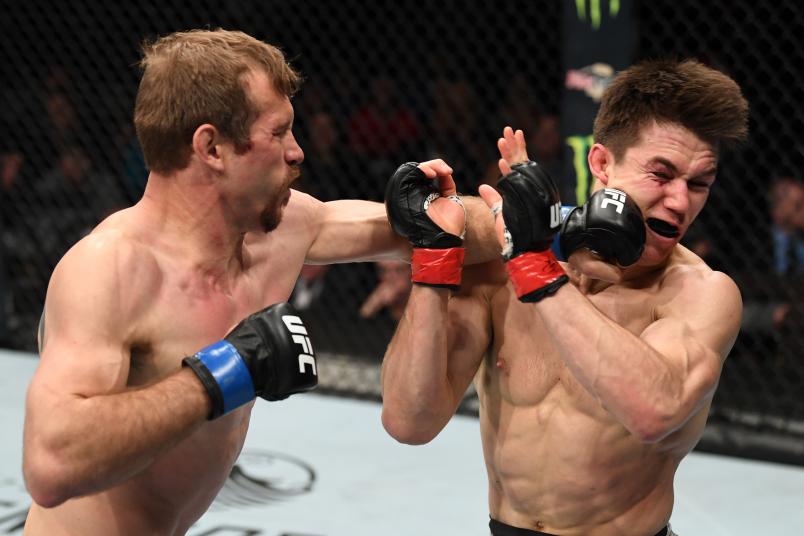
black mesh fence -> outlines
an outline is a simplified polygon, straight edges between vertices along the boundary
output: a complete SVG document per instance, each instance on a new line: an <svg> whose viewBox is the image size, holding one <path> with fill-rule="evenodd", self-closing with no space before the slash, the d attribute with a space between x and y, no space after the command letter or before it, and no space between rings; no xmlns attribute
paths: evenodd
<svg viewBox="0 0 804 536"><path fill-rule="evenodd" d="M387 176L402 161L444 157L455 169L460 191L474 193L479 183L495 179L495 141L506 123L529 131L529 152L561 170L562 49L572 36L561 35L565 8L586 9L590 16L620 3L608 0L475 2L452 0L380 0L223 2L166 0L157 2L0 0L0 196L2 220L2 340L10 347L35 351L35 334L49 275L63 253L107 214L134 203L142 193L147 175L130 121L138 79L139 42L190 27L238 29L281 47L307 80L295 100L297 136L307 155L299 187L322 199L361 198L380 200ZM789 235L800 247L799 277L804 271L804 204L801 183L804 160L804 90L802 29L804 22L800 0L748 1L657 0L633 3L637 36L635 57L695 57L732 75L751 103L751 136L746 148L723 156L719 179L708 205L685 242L716 268L731 274L741 285L746 306L744 327L727 364L712 411L709 444L722 451L740 451L731 430L745 429L762 438L796 441L804 436L804 403L799 393L804 379L802 285L794 266L774 257L775 246ZM322 369L323 389L358 396L379 397L378 365L394 327L393 307L362 316L360 310L381 274L397 268L355 264L305 269L293 297L317 326L318 350L331 358ZM784 458L801 462L799 451ZM762 444L753 453L765 457ZM470 396L464 408L474 411Z"/></svg>

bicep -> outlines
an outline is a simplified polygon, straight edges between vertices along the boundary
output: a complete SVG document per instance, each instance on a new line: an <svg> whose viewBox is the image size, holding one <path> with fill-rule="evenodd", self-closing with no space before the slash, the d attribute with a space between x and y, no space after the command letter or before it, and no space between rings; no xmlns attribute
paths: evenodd
<svg viewBox="0 0 804 536"><path fill-rule="evenodd" d="M641 337L645 342L667 359L669 363L684 380L684 390L694 397L713 392L718 380L724 360L733 345L739 330L742 306L739 291L732 281L722 274L713 274L706 285L700 284L693 286L674 298L664 314L642 332Z"/></svg>
<svg viewBox="0 0 804 536"><path fill-rule="evenodd" d="M323 203L316 201L308 206L309 219L314 225L314 234L312 244L307 254L307 262L319 264L390 259L409 259L409 246L407 241L395 233L388 222L384 205L376 202L356 200L340 200Z"/></svg>

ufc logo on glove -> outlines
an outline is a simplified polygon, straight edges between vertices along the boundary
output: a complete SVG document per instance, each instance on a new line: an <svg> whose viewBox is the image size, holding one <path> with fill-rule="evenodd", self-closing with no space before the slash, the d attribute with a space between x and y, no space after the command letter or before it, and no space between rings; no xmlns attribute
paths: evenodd
<svg viewBox="0 0 804 536"><path fill-rule="evenodd" d="M562 222L561 211L561 206L560 202L558 202L550 207L550 227L555 228L559 226Z"/></svg>
<svg viewBox="0 0 804 536"><path fill-rule="evenodd" d="M253 400L257 396L270 401L282 400L293 394L311 390L317 386L317 373L313 347L306 328L296 310L288 303L276 303L245 318L222 339L183 359L182 365L190 367L199 378L206 389L211 401L210 419L217 418ZM296 346L301 345L301 354Z"/></svg>
<svg viewBox="0 0 804 536"><path fill-rule="evenodd" d="M315 360L312 355L312 343L307 335L307 331L301 320L298 316L284 315L281 318L287 329L294 334L292 338L294 342L302 346L303 353L298 355L299 369L300 374L305 372L305 365L310 365L312 369L312 374L317 375Z"/></svg>
<svg viewBox="0 0 804 536"><path fill-rule="evenodd" d="M614 206L617 213L622 214L626 197L625 193L619 190L606 188L608 189L604 189L604 195L609 197L604 198L600 206L601 209L605 208L610 205Z"/></svg>

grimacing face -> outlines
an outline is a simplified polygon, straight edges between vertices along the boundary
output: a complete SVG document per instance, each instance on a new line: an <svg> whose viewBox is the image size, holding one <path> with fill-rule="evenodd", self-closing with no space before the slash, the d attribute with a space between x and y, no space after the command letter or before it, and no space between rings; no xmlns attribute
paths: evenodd
<svg viewBox="0 0 804 536"><path fill-rule="evenodd" d="M647 239L645 251L638 264L649 265L660 263L669 255L703 208L716 177L717 163L717 154L713 147L685 128L679 125L653 123L643 128L638 142L627 149L619 161L611 160L605 167L605 177L601 179L607 187L620 189L629 194L640 207L646 222Z"/></svg>
<svg viewBox="0 0 804 536"><path fill-rule="evenodd" d="M250 129L248 146L243 151L236 151L231 160L228 171L237 188L236 201L249 221L243 223L246 228L268 232L276 228L281 221L282 213L290 198L290 185L299 176L299 167L304 158L304 153L296 141L292 131L294 116L293 108L288 97L277 93L266 76L260 73L253 73L248 80L248 92L261 111ZM253 215L255 222L248 216Z"/></svg>

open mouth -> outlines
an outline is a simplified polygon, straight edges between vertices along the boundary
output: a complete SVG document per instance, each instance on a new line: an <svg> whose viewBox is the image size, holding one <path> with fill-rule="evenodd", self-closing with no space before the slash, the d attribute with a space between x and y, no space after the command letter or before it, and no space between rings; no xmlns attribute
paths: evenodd
<svg viewBox="0 0 804 536"><path fill-rule="evenodd" d="M664 237L671 238L679 237L680 232L678 227L659 219L653 218L648 218L646 222L649 228L657 234Z"/></svg>

